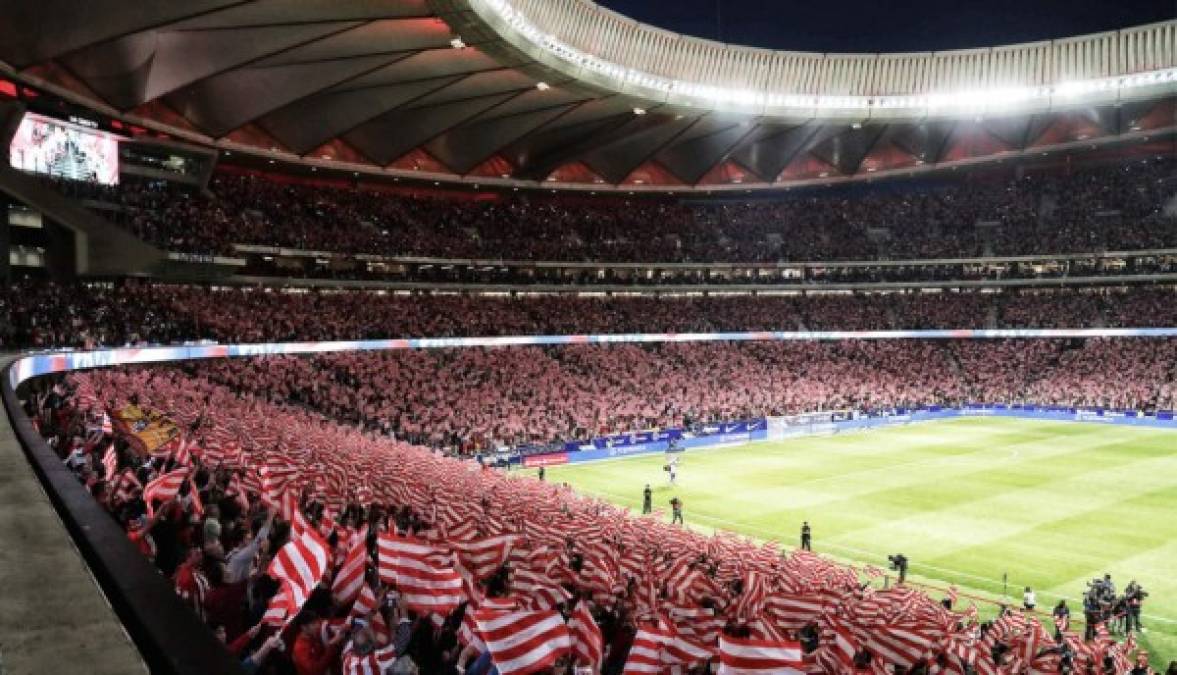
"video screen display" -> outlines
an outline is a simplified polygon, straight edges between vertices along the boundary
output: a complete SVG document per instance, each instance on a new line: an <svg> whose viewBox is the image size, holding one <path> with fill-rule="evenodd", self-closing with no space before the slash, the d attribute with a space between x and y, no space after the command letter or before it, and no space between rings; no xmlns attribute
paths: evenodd
<svg viewBox="0 0 1177 675"><path fill-rule="evenodd" d="M118 183L118 138L112 135L67 122L31 113L26 113L10 145L10 165L17 169L69 179L113 185Z"/></svg>

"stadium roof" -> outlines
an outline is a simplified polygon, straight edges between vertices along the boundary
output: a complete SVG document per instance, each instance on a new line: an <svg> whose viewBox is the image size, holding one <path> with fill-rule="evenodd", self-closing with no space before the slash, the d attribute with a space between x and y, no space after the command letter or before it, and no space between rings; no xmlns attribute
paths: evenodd
<svg viewBox="0 0 1177 675"><path fill-rule="evenodd" d="M584 0L171 0L137 4L133 13L119 0L45 0L13 7L0 25L0 57L13 77L60 92L101 112L196 142L330 168L473 182L609 189L745 189L915 171L1053 149L1158 137L1177 128L1177 21L1064 40L950 52L895 54L820 54L763 50L686 37L638 23Z"/></svg>

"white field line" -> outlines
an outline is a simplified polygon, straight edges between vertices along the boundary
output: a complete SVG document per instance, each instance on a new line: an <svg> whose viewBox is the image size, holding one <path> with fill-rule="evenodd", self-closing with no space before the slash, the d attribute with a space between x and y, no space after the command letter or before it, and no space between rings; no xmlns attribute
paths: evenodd
<svg viewBox="0 0 1177 675"><path fill-rule="evenodd" d="M744 531L765 535L769 535L769 539L779 542L779 537L771 537L772 533L744 522L729 520L705 514L693 514L693 519L722 524L738 528ZM921 568L944 574L971 579L995 585L1003 585L1002 581L936 566L920 563L912 563L911 568ZM859 562L869 559L875 559L879 557L876 552L843 545L827 544L829 547L853 553L853 559ZM1177 619L1173 619L1149 614L1141 614L1145 619L1164 623L1177 625ZM609 496L615 499L628 500L627 496L605 490L586 490L591 493ZM1041 595L1058 599L1073 599L1065 596L1042 591ZM1016 582L1009 580L1009 586L1016 589L1023 587Z"/></svg>

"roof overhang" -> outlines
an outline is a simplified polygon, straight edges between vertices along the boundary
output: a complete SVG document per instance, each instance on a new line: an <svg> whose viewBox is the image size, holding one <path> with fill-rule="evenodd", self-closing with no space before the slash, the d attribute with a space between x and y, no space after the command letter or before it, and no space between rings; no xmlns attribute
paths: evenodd
<svg viewBox="0 0 1177 675"><path fill-rule="evenodd" d="M12 78L52 90L97 112L208 147L329 170L493 186L632 191L751 190L921 172L1091 146L1154 141L1177 130L1177 21L1060 41L954 52L871 55L831 55L768 51L698 40L644 26L585 1L529 0L164 0L129 13L118 0L92 0L76 11L57 12L51 3L25 3L0 24L0 57Z"/></svg>

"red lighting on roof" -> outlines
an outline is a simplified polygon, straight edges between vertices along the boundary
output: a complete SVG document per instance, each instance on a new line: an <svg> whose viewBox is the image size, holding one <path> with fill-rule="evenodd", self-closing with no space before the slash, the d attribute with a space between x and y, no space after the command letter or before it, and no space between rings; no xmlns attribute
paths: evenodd
<svg viewBox="0 0 1177 675"><path fill-rule="evenodd" d="M16 85L12 82L8 80L0 80L0 93L11 98L16 98L18 94Z"/></svg>

